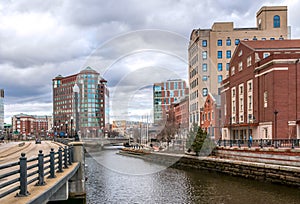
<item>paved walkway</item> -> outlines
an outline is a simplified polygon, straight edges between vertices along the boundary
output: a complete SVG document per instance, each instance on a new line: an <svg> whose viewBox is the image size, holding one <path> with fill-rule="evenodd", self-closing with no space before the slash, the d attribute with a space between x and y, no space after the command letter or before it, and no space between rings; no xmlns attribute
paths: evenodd
<svg viewBox="0 0 300 204"><path fill-rule="evenodd" d="M53 188L55 188L63 182L63 180L69 180L70 175L73 175L74 171L77 171L79 164L77 161L70 166L61 173L56 173L56 178L50 179L45 177L45 179L46 185L42 186L35 186L35 183L30 184L28 187L28 192L30 193L28 196L24 197L15 197L16 193L13 193L1 199L0 198L0 203L3 204L15 204L36 203L41 203L39 200L41 195L45 198L46 198L54 194Z"/></svg>

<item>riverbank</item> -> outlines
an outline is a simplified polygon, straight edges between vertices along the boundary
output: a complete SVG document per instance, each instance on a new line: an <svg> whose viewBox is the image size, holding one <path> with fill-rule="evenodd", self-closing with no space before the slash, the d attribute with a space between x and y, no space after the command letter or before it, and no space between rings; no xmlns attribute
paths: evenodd
<svg viewBox="0 0 300 204"><path fill-rule="evenodd" d="M171 167L185 169L189 168L196 169L203 169L217 172L234 176L238 176L257 180L264 181L298 187L300 190L300 168L297 166L293 166L278 164L271 164L262 162L246 161L231 159L222 158L214 156L202 157L195 156L182 154L162 153L158 152L154 152L147 155L135 155L131 154L121 153L123 155L130 156L142 159L146 161L152 162Z"/></svg>

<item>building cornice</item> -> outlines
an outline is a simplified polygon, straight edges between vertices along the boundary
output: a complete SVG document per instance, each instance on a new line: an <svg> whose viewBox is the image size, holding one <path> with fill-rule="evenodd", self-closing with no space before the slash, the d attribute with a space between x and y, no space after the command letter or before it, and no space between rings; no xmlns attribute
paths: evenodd
<svg viewBox="0 0 300 204"><path fill-rule="evenodd" d="M260 66L256 67L254 70L254 72L258 72L262 70L267 67L272 66L270 65L286 64L292 64L296 63L297 59L273 59L275 60L271 60L265 63Z"/></svg>

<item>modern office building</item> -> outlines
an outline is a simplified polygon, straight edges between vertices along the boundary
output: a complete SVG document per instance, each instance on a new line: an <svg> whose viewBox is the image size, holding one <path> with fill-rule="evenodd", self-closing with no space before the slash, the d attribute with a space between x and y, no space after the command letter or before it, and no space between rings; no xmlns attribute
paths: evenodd
<svg viewBox="0 0 300 204"><path fill-rule="evenodd" d="M195 29L191 32L188 50L189 62L189 81L190 89L189 93L190 97L189 108L190 120L190 124L195 123L200 124L200 110L203 106L205 101L205 97L210 93L214 95L220 95L220 85L222 81L228 77L229 63L236 47L239 44L240 40L247 40L251 41L260 40L271 40L286 39L290 38L290 34L287 19L287 6L271 6L269 7L262 7L256 14L256 27L250 28L235 28L233 22L216 22L213 24L211 29Z"/></svg>
<svg viewBox="0 0 300 204"><path fill-rule="evenodd" d="M82 137L97 137L103 134L109 126L109 91L106 85L107 81L101 77L99 73L91 68L88 67L76 74L64 77L60 75L53 79L53 121L55 132L59 133L63 136L65 135L74 136L76 131L80 130Z"/></svg>
<svg viewBox="0 0 300 204"><path fill-rule="evenodd" d="M12 130L15 135L20 135L27 136L32 135L45 137L46 136L52 132L52 126L51 122L52 120L52 116L42 115L31 115L20 113L21 114L14 115L12 118Z"/></svg>
<svg viewBox="0 0 300 204"><path fill-rule="evenodd" d="M154 117L154 123L158 123L167 119L167 117L166 113L169 108L173 102L178 102L179 98L183 97L188 94L188 90L186 86L186 82L184 80L180 79L175 79L173 80L169 80L165 82L155 83L153 86L153 97Z"/></svg>
<svg viewBox="0 0 300 204"><path fill-rule="evenodd" d="M222 116L225 123L222 133L223 139L248 139L250 134L255 139L300 139L300 110L299 106L300 102L300 40L268 40L264 41L241 41L236 50L230 63L229 77L222 82L222 107L224 115Z"/></svg>
<svg viewBox="0 0 300 204"><path fill-rule="evenodd" d="M0 131L3 131L4 127L4 89L0 89Z"/></svg>

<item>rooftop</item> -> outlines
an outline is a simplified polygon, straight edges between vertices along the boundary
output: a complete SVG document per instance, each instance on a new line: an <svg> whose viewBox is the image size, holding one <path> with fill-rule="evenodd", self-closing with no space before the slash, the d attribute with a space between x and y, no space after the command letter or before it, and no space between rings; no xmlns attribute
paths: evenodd
<svg viewBox="0 0 300 204"><path fill-rule="evenodd" d="M286 39L288 40L257 40L245 41L241 41L241 43L254 50L263 49L300 49L300 41L299 39L295 40L290 40Z"/></svg>

